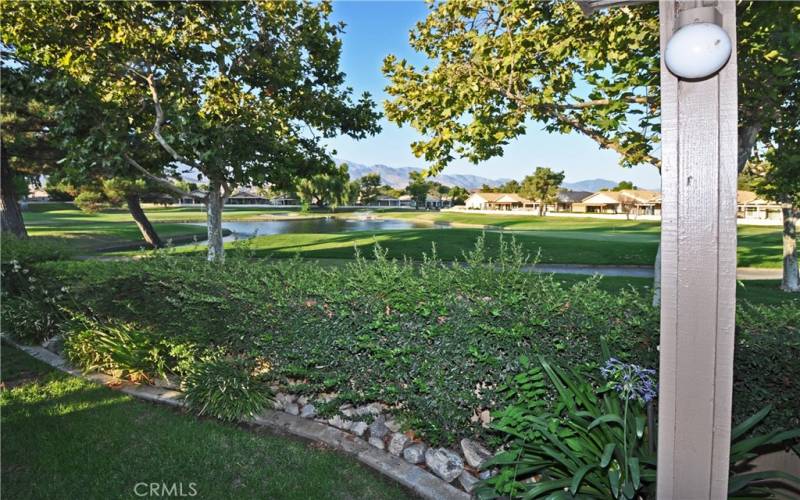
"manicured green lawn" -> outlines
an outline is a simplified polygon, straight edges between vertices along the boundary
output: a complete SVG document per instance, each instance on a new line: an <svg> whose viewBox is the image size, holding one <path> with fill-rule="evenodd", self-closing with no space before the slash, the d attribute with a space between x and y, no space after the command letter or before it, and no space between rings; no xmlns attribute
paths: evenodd
<svg viewBox="0 0 800 500"><path fill-rule="evenodd" d="M451 229L419 229L396 231L377 231L331 234L287 234L258 237L251 245L258 255L290 256L297 255L314 258L352 258L356 246L366 257L371 255L375 240L388 250L390 257L419 259L435 245L439 256L446 260L461 258L463 251L470 249L482 226L491 230L487 235L488 250L495 253L499 239L496 229L514 235L528 253L535 256L541 248L540 262L610 265L652 265L658 244L660 226L658 222L556 217L512 216L402 210L384 210L372 213L380 217L453 224ZM24 215L31 235L69 238L82 251L127 248L136 249L142 242L139 232L125 209L114 209L91 215L85 214L66 204L32 206ZM779 227L739 226L739 267L756 267L777 268L781 266L781 233ZM204 222L205 214L201 207L149 207L145 209L163 239L182 241L205 237L205 228L177 222ZM329 211L300 214L298 209L226 207L224 214L225 220L262 220L328 216ZM337 217L352 217L359 212L338 212Z"/></svg>
<svg viewBox="0 0 800 500"><path fill-rule="evenodd" d="M748 301L754 304L780 304L794 301L800 308L800 294L787 293L780 290L780 280L748 280L737 283L737 301ZM642 291L646 291L652 288L653 280L648 278L604 276L599 283L599 288L613 292L629 287ZM586 280L586 275L564 274L554 274L556 278L567 286Z"/></svg>
<svg viewBox="0 0 800 500"><path fill-rule="evenodd" d="M4 386L0 398L2 413L2 497L10 499L90 499L137 498L134 489L137 483L182 483L184 494L190 492L190 483L195 483L196 498L365 499L409 498L408 492L345 456L294 439L253 431L179 413L175 410L135 400L123 394L56 371L12 347L2 345L2 379Z"/></svg>
<svg viewBox="0 0 800 500"><path fill-rule="evenodd" d="M299 233L264 236L255 238L247 245L257 256L291 257L297 255L308 258L353 258L356 247L366 257L372 257L376 241L393 258L408 257L415 260L421 259L424 253L430 255L434 243L438 257L444 260L463 259L463 253L473 248L482 231L477 229L410 229L412 230L367 231L332 234ZM630 265L651 265L655 257L657 242L630 241L623 238L615 240L611 235L603 235L597 240L586 239L583 235L560 237L556 234L543 232L513 233L514 238L533 256L541 249L540 262L549 263L617 264ZM486 232L486 242L488 255L496 255L501 237L500 232ZM505 240L510 242L512 235L504 235ZM196 248L200 252L205 250Z"/></svg>
<svg viewBox="0 0 800 500"><path fill-rule="evenodd" d="M55 205L54 210L43 211L41 206L34 211L25 211L23 215L29 235L34 238L44 237L67 241L79 252L87 252L126 248L137 248L145 245L140 232L129 213L123 209L93 214L86 214L69 205ZM206 229L202 226L183 224L154 222L154 227L163 241L183 242L190 241L194 238L205 239Z"/></svg>
<svg viewBox="0 0 800 500"><path fill-rule="evenodd" d="M462 259L464 252L470 250L484 230L464 228L438 229L431 228L388 231L367 231L332 234L298 233L263 236L253 239L247 246L258 256L289 257L296 255L308 258L353 258L356 247L365 257L372 257L376 241L393 258L420 260L424 254L430 255L434 243L439 257L444 260ZM652 266L656 255L659 235L646 228L643 232L590 226L585 230L569 229L502 231L505 239L515 238L532 258L538 254L540 263L603 265L633 265ZM778 237L765 232L760 234L747 228L740 237L739 267L780 267L780 243L770 244ZM502 232L488 230L486 234L487 248L490 255L496 255ZM180 251L205 251L199 248L184 248Z"/></svg>

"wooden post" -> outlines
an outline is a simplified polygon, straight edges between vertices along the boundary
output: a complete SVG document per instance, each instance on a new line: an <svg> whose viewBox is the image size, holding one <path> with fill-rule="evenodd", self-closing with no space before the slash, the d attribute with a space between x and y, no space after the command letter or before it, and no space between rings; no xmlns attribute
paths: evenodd
<svg viewBox="0 0 800 500"><path fill-rule="evenodd" d="M726 497L729 465L735 308L737 140L737 78L735 24L735 4L731 0L661 1L662 186L663 202L661 243L662 287L661 310L657 495L659 499L721 499ZM722 16L723 26L734 44L731 59L718 75L701 81L683 81L672 75L666 67L663 55L667 42L673 33L677 13L685 9L715 4Z"/></svg>

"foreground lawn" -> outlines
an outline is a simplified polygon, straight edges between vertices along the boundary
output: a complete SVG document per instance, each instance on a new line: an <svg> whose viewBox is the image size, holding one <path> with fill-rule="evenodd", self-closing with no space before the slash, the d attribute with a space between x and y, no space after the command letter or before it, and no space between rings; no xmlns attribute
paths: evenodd
<svg viewBox="0 0 800 500"><path fill-rule="evenodd" d="M296 440L179 414L174 410L138 401L115 391L63 374L11 347L2 345L2 393L0 397L2 412L2 498L75 498L88 499L137 498L133 490L137 483L182 483L184 494L190 493L189 484L194 483L198 498L270 498L303 499L311 498L370 499L409 498L405 491L347 457Z"/></svg>

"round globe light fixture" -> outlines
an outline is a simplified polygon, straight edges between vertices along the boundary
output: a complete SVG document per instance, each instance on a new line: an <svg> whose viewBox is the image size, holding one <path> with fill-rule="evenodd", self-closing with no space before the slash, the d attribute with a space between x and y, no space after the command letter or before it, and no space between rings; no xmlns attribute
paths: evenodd
<svg viewBox="0 0 800 500"><path fill-rule="evenodd" d="M725 66L732 52L732 45L730 37L720 25L718 10L711 8L697 8L682 12L677 21L678 28L667 43L665 54L665 62L668 69L679 78L691 80L705 79L715 74Z"/></svg>

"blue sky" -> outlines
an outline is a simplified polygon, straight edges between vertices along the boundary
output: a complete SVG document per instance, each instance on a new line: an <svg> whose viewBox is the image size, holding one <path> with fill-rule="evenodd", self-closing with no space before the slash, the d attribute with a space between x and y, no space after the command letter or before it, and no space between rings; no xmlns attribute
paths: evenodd
<svg viewBox="0 0 800 500"><path fill-rule="evenodd" d="M347 83L358 93L369 91L381 109L387 96L384 91L387 81L380 71L384 57L390 53L407 60L419 68L424 62L424 58L415 53L408 44L408 32L427 15L427 6L423 2L401 1L382 2L370 1L339 1L333 3L333 20L346 22L341 68L347 75ZM641 166L630 169L619 167L616 153L599 149L595 142L578 134L550 134L542 130L540 125L532 121L525 136L508 145L503 156L474 165L466 161L456 161L444 172L479 175L491 178L507 177L520 179L534 170L538 165L565 171L567 181L600 178L615 180L630 180L641 187L656 188L660 187L660 177L654 167ZM400 128L384 119L380 122L384 130L377 136L359 141L344 137L333 139L329 143L337 152L336 157L364 164L385 164L391 166L426 167L425 162L411 154L410 143L420 136L409 126Z"/></svg>

